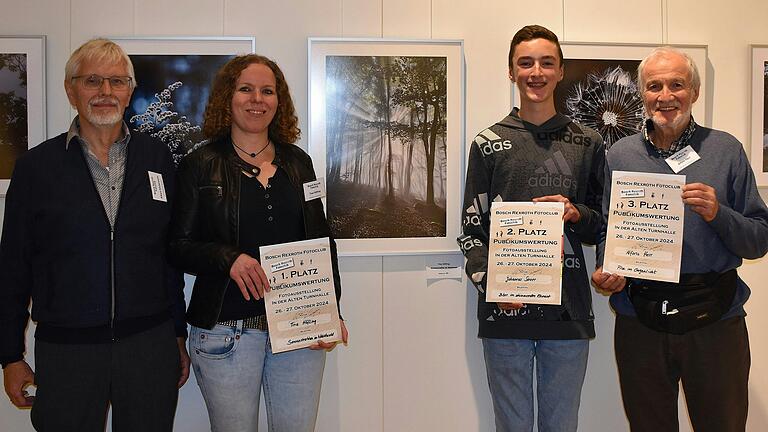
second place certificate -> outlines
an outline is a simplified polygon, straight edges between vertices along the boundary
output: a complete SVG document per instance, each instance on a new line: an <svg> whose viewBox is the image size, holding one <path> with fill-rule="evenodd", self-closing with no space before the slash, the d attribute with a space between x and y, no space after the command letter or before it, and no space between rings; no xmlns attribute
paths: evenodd
<svg viewBox="0 0 768 432"><path fill-rule="evenodd" d="M545 202L492 202L491 215L486 302L506 302L561 305L563 216L564 208L563 203Z"/></svg>

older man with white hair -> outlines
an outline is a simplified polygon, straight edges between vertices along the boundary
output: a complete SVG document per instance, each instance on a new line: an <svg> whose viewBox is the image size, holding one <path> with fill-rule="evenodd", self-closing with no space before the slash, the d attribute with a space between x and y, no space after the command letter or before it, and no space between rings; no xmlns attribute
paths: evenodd
<svg viewBox="0 0 768 432"><path fill-rule="evenodd" d="M648 119L640 133L617 141L607 153L603 217L607 220L612 172L617 170L673 174L668 158L680 152L695 153L701 158L678 172L687 176L682 196L685 207L680 283L665 283L618 276L602 272L606 223L598 250L598 267L591 277L597 288L612 293L610 301L616 313L615 350L625 411L633 431L678 431L678 385L682 382L691 421L696 431L744 431L747 417L750 355L744 307L751 291L735 272L744 259L760 258L768 252L768 209L758 193L754 175L741 143L728 133L704 127L694 121L690 111L700 93L700 79L696 65L690 57L674 48L662 47L649 54L638 67L639 87ZM677 320L674 330L659 324L662 320L652 305L662 300L681 306L662 319Z"/></svg>
<svg viewBox="0 0 768 432"><path fill-rule="evenodd" d="M179 390L189 375L189 359L184 344L186 333L181 274L168 269L165 254L173 191L173 166L168 148L156 139L128 129L122 119L136 83L130 59L120 47L109 40L97 39L86 42L72 54L65 68L64 84L67 96L78 113L69 130L26 152L17 160L6 199L4 223L0 247L0 354L5 390L11 402L18 407L32 407L32 423L37 431L103 431L110 405L114 431L171 431ZM32 302L32 319L36 321L35 374L24 359L24 335ZM38 386L34 399L25 391L29 384Z"/></svg>

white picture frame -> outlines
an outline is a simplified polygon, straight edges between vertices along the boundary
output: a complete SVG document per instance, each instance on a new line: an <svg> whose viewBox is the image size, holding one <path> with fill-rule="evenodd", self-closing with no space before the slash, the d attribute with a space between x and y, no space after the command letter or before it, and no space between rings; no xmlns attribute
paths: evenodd
<svg viewBox="0 0 768 432"><path fill-rule="evenodd" d="M45 99L46 77L46 40L45 36L0 36L0 56L3 56L3 67L0 67L0 91L9 103L26 103L25 119L19 119L9 106L8 112L0 112L0 119L3 123L3 129L0 129L0 162L2 173L0 177L0 196L6 196L15 160L22 152L39 144L47 139ZM24 131L21 144L10 142L19 139L16 133L11 133L10 124L15 120L25 124L20 129ZM13 67L8 63L14 63Z"/></svg>
<svg viewBox="0 0 768 432"><path fill-rule="evenodd" d="M308 38L309 98L309 149L318 176L327 180L328 192L324 204L340 255L380 255L439 254L459 251L456 239L461 232L460 217L464 171L465 113L465 70L462 40L421 40L330 38ZM340 109L338 104L328 105L340 97L327 95L327 65L354 72L351 65L357 59L370 68L393 64L415 68L444 67L444 72L430 74L422 72L424 76L444 76L444 90L438 98L444 101L445 124L437 150L431 150L425 145L422 157L426 160L430 151L434 160L430 174L429 163L419 167L413 152L408 158L389 148L422 146L431 139L396 138L397 145L387 148L385 157L400 160L400 170L369 164L361 168L370 174L376 170L385 177L400 176L400 187L394 182L385 188L388 196L397 197L401 191L411 209L401 204L402 213L374 203L352 209L354 203L350 194L342 193L334 167L343 164L349 165L351 156L343 153L350 145L338 145L350 131L331 125L328 113L329 105L333 111L331 117ZM440 122L433 122L435 111L431 102L406 97L399 103L388 102L391 112L410 113L410 123L394 115L387 121L390 144L395 130L410 130L421 118L414 120L415 113L425 113L423 124L436 125ZM422 202L419 194L405 177L412 177L414 183L428 184L431 177L435 188L435 168L438 164L442 202L438 203L436 192L432 194L432 204L427 191ZM359 137L368 132L360 130L381 120L373 117L363 119L368 102L361 100L357 103L350 102L345 109L353 109ZM413 212L440 208L431 214L443 213L443 219L428 223L413 216ZM340 132L342 138L333 142L341 151L333 151L334 156L329 159L328 130ZM391 91L406 94L404 81L411 78L392 78ZM412 216L420 222L399 228L392 225L401 217L405 219ZM381 190L374 186L351 177L354 184L368 190ZM351 210L340 216L337 211L341 199L349 200L344 204ZM372 92L360 97L365 88L358 86L358 97L348 90L350 97L370 98ZM381 155L385 154L383 143L386 138L381 138ZM352 229L347 221L361 226ZM385 80L377 78L371 85ZM371 75L360 72L359 77ZM344 89L352 88L344 82ZM429 232L436 227L437 234Z"/></svg>

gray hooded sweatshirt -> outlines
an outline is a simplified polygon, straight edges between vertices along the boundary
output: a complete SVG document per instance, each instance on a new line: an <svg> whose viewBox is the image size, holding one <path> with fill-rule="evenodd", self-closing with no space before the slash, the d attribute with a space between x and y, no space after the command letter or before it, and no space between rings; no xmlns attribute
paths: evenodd
<svg viewBox="0 0 768 432"><path fill-rule="evenodd" d="M478 291L479 336L491 338L539 339L582 339L595 337L589 280L581 244L596 244L601 227L601 203L605 152L602 139L595 131L573 122L566 116L557 114L542 125L537 126L520 119L517 107L507 117L478 134L472 143L468 163L462 219L463 234L457 240L467 260L466 272ZM559 194L567 198L580 210L579 223L566 223L564 228L562 304L558 306L527 304L517 311L501 311L495 303L485 302L485 294L490 218L490 203L494 201L530 201L536 197Z"/></svg>

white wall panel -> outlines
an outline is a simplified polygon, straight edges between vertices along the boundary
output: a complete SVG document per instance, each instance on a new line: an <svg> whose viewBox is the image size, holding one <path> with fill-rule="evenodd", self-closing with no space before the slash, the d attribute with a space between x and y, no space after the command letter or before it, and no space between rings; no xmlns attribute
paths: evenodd
<svg viewBox="0 0 768 432"><path fill-rule="evenodd" d="M384 432L490 430L492 422L480 344L476 336L477 326L474 314L476 298L463 281L451 280L426 281L425 276L426 259L421 256L384 257Z"/></svg>
<svg viewBox="0 0 768 432"><path fill-rule="evenodd" d="M106 0L95 2L91 0L71 0L71 10L70 49L67 56L75 49L87 40L96 37L123 36L130 36L134 34L134 14L136 5L133 1L115 0Z"/></svg>
<svg viewBox="0 0 768 432"><path fill-rule="evenodd" d="M342 34L339 36L348 37L382 37L382 28L383 0L342 0Z"/></svg>
<svg viewBox="0 0 768 432"><path fill-rule="evenodd" d="M223 22L224 0L135 0L135 35L167 35L171 36L202 35L221 35L223 31Z"/></svg>
<svg viewBox="0 0 768 432"><path fill-rule="evenodd" d="M382 261L380 257L341 257L340 262L340 270L342 274L342 289L341 312L350 333L350 340L347 346L338 346L327 356L317 427L317 432L380 432L382 428L382 379L383 375L382 366L383 349L382 340Z"/></svg>
<svg viewBox="0 0 768 432"><path fill-rule="evenodd" d="M662 43L662 0L627 0L619 2L610 2L602 0L568 0L563 2L565 7L564 12L564 20L565 24L563 40L570 41L603 42L623 42Z"/></svg>
<svg viewBox="0 0 768 432"><path fill-rule="evenodd" d="M388 38L408 38L425 39L431 37L431 0L381 0L383 3L383 37Z"/></svg>

